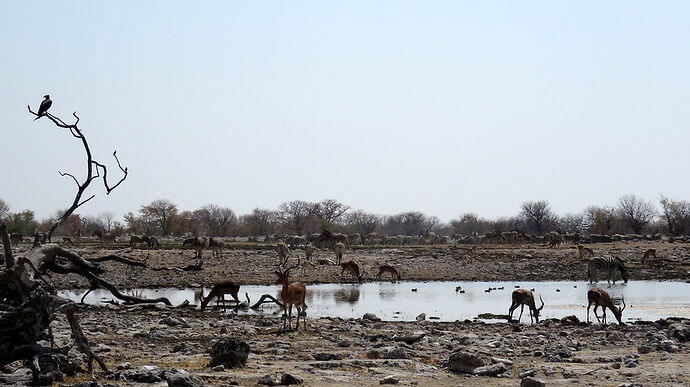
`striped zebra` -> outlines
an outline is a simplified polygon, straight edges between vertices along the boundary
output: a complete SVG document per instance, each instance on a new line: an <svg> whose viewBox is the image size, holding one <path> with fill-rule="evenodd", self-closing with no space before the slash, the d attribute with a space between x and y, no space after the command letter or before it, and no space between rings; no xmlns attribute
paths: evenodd
<svg viewBox="0 0 690 387"><path fill-rule="evenodd" d="M610 283L612 279L615 285L615 279L614 274L615 270L619 271L622 279L626 284L628 281L628 274L623 262L621 259L614 257L594 257L589 260L588 265L588 271L587 271L589 283L597 282L596 275L597 271L605 271L607 274L607 282Z"/></svg>

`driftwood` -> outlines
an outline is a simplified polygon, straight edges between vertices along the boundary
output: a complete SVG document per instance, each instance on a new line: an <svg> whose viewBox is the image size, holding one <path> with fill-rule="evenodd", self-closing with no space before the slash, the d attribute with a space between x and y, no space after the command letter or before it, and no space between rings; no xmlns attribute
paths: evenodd
<svg viewBox="0 0 690 387"><path fill-rule="evenodd" d="M274 297L268 294L263 294L265 295L262 295L257 303L250 307L254 309L258 308L261 305L265 303L274 303L278 305L279 307L284 308L283 303L278 300Z"/></svg>

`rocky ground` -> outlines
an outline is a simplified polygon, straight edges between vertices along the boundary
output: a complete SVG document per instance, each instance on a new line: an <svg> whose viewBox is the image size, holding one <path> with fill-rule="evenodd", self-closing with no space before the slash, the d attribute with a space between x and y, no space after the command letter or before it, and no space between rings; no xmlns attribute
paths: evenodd
<svg viewBox="0 0 690 387"><path fill-rule="evenodd" d="M552 248L536 245L511 246L499 245L480 245L473 248L466 246L421 246L390 248L363 248L347 249L344 260L353 259L365 268L365 278L372 279L377 272L378 265L384 263L392 264L400 269L404 280L467 281L490 281L507 280L528 281L551 280L586 280L586 260L579 257L575 246L563 246ZM132 270L121 263L107 262L102 264L106 271L104 278L122 288L151 287L187 287L193 284L211 285L221 280L230 279L240 284L270 284L275 281L274 266L279 261L272 246L258 246L254 248L229 248L222 251L220 257L213 257L210 251L204 251L203 270L194 272ZM671 244L663 242L620 242L589 245L597 256L611 255L623 259L629 270L631 280L690 280L690 244ZM120 249L88 247L75 249L88 258L116 253L129 258L145 261L152 267L182 267L195 263L193 250L177 248L148 250L144 249L131 249L124 247ZM314 268L309 267L304 275L295 273L293 277L307 283L339 282L340 267L318 263ZM80 277L72 276L55 276L52 283L59 288L68 289L89 286ZM312 261L335 259L332 253L321 249L312 257ZM641 262L643 252L650 248L657 249L657 258ZM303 250L291 250L291 263L304 256ZM26 246L16 251L27 250Z"/></svg>
<svg viewBox="0 0 690 387"><path fill-rule="evenodd" d="M327 386L378 385L386 381L406 385L435 386L518 386L522 378L530 376L549 385L605 385L616 386L634 383L641 385L686 386L690 384L690 357L686 340L690 340L690 319L661 320L654 323L637 323L624 326L574 323L568 324L555 320L548 320L537 325L489 324L474 322L382 322L365 319L328 319L308 320L308 330L278 334L282 322L278 317L246 316L159 307L128 307L111 305L106 307L84 307L80 315L82 324L96 351L114 372L110 377L98 372L95 378L102 384L166 383L165 379L176 368L189 372L186 382L201 381L208 385L257 385L263 377L265 383L287 372L309 386ZM214 342L229 337L246 341L251 350L244 368L210 367L210 350ZM69 330L65 321L59 320L54 328L58 344L68 342ZM91 378L87 373L66 379L67 385Z"/></svg>
<svg viewBox="0 0 690 387"><path fill-rule="evenodd" d="M526 324L466 322L382 322L373 317L354 319L308 319L308 330L280 334L282 319L272 315L245 315L159 306L104 305L79 307L82 325L97 353L103 357L113 373L79 373L66 379L67 385L94 380L101 384L194 385L257 385L284 381L313 386L378 385L382 383L427 386L481 386L554 385L690 385L689 319L670 319L629 324L625 326L575 323L548 320L535 325ZM401 268L406 280L585 280L585 264L571 245L552 249L539 246L479 246L472 250L456 247L373 248L349 250L345 259L355 259L369 269L380 263L391 263ZM208 252L201 272L131 270L118 263L104 263L105 277L120 287L180 287L230 278L242 284L268 284L274 281L272 265L278 260L273 250L244 248L225 250L220 258L212 258ZM625 260L633 279L690 279L690 244L618 243L591 245L598 255L615 255ZM245 367L239 368L211 367L211 346L226 338L248 343L250 350ZM184 266L194 262L192 251L179 249L145 250L118 250L121 255L144 260L153 267ZM330 265L319 265L296 278L308 282L337 282L339 270ZM58 346L69 341L69 328L62 316L53 326ZM51 281L62 288L85 287L79 278L54 275ZM14 371L14 379L0 373L0 384L17 378L27 371L16 363L4 371ZM80 252L89 258L117 251L81 247ZM656 247L658 259L640 263L643 251ZM323 250L314 260L333 257ZM76 348L69 352L79 358Z"/></svg>

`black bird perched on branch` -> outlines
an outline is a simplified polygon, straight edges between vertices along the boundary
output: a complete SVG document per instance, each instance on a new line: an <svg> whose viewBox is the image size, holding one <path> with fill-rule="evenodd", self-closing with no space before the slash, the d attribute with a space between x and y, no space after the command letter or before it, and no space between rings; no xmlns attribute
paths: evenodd
<svg viewBox="0 0 690 387"><path fill-rule="evenodd" d="M49 95L44 95L44 99L41 103L37 113L37 117L34 119L36 120L45 115L52 104L52 102L50 99Z"/></svg>

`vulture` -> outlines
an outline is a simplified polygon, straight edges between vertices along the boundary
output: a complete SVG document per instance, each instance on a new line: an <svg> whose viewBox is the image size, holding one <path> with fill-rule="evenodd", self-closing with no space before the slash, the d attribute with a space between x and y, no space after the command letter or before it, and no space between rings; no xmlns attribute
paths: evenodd
<svg viewBox="0 0 690 387"><path fill-rule="evenodd" d="M50 99L49 95L44 95L44 99L41 103L37 113L37 118L36 116L35 120L41 117L46 114L48 110L51 106L52 105L52 101Z"/></svg>

